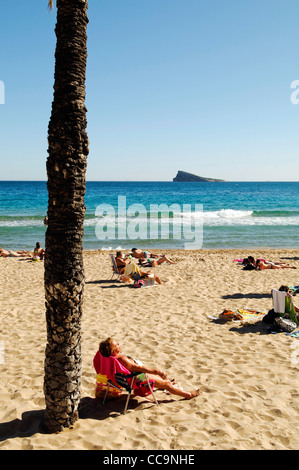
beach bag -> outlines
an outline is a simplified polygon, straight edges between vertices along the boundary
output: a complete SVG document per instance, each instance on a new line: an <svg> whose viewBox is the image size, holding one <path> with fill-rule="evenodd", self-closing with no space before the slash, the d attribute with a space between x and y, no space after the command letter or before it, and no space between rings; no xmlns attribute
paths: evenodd
<svg viewBox="0 0 299 470"><path fill-rule="evenodd" d="M144 281L140 279L136 281L135 281L133 285L133 287L138 288L143 287L144 285Z"/></svg>
<svg viewBox="0 0 299 470"><path fill-rule="evenodd" d="M254 265L250 264L248 264L242 269L245 270L255 270L256 269Z"/></svg>
<svg viewBox="0 0 299 470"><path fill-rule="evenodd" d="M275 312L274 309L270 309L267 314L263 317L262 321L265 323L272 324L274 324L274 322L276 318L281 316L280 314Z"/></svg>
<svg viewBox="0 0 299 470"><path fill-rule="evenodd" d="M297 324L294 321L290 319L281 317L277 317L274 321L277 326L283 331L290 333L291 332L295 329L297 328Z"/></svg>

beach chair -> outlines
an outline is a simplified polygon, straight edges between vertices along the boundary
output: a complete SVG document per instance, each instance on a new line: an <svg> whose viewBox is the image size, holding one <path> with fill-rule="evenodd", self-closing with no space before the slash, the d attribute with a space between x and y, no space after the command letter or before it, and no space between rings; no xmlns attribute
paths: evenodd
<svg viewBox="0 0 299 470"><path fill-rule="evenodd" d="M119 397L123 392L127 392L127 397L123 413L126 414L130 398L134 392L135 395L145 396L151 393L157 406L158 404L153 389L147 374L144 374L146 380L136 386L135 379L141 372L136 372L130 373L114 356L106 357L102 356L99 351L98 351L93 360L94 366L97 373L96 395L98 398L103 397L103 404L105 404L107 397Z"/></svg>
<svg viewBox="0 0 299 470"><path fill-rule="evenodd" d="M112 264L112 271L113 269L112 275L110 279L111 281L113 277L113 276L117 275L117 280L120 280L121 276L118 269L115 259L115 256L112 254L110 254L110 256Z"/></svg>
<svg viewBox="0 0 299 470"><path fill-rule="evenodd" d="M279 316L283 316L286 314L290 315L289 316L294 322L298 323L298 319L294 308L292 296L286 292L285 291L281 291L274 289L272 289L273 308L275 313L279 314Z"/></svg>

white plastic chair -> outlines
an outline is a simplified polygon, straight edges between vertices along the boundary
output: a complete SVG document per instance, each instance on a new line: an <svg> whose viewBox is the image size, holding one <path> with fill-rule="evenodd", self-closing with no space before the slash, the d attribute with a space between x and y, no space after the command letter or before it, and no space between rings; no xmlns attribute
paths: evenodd
<svg viewBox="0 0 299 470"><path fill-rule="evenodd" d="M112 268L113 270L112 275L110 279L111 280L115 274L117 276L117 280L120 280L120 276L121 276L118 269L115 259L115 256L112 254L110 254L110 256L112 264Z"/></svg>

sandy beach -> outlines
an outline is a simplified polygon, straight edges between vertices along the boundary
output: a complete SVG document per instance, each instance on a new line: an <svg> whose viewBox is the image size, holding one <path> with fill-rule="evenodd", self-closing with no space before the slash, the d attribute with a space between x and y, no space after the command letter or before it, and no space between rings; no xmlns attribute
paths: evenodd
<svg viewBox="0 0 299 470"><path fill-rule="evenodd" d="M223 324L212 321L208 316L222 312L226 308L248 308L266 312L272 308L271 289L286 285L299 285L299 258L297 250L237 250L166 251L177 264L171 265L165 263L152 270L161 277L163 284L156 287L136 289L111 279L112 272L109 252L84 252L86 278L82 338L83 368L80 413L80 418L74 427L52 435L44 434L40 428L45 406L43 393L44 355L46 340L43 281L43 262L31 262L16 258L0 258L0 363L0 450L7 450L134 450L227 450L231 449L286 450L299 450L299 339L281 333L271 334L259 317L250 323L230 322ZM127 415L120 414L124 404L123 397L104 406L94 398L95 374L93 359L100 341L110 336L119 341L124 353L131 354L150 366L159 366L188 390L201 389L201 396L188 401L157 390L158 406L143 398L135 398L130 401ZM274 261L284 261L298 268L257 271L243 271L235 259L243 258L250 254ZM299 294L294 300L299 305Z"/></svg>

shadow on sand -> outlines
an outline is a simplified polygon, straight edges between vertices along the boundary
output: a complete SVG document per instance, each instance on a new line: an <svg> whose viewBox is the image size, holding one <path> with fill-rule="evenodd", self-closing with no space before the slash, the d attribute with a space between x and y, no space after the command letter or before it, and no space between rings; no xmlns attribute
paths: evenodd
<svg viewBox="0 0 299 470"><path fill-rule="evenodd" d="M99 285L102 289L111 288L123 288L132 287L132 285L130 284L125 284L120 282L116 280L96 280L92 281L86 281L85 284L94 284Z"/></svg>
<svg viewBox="0 0 299 470"><path fill-rule="evenodd" d="M245 293L247 294L240 293L236 293L234 294L230 294L222 296L223 299L245 299L243 298L253 299L272 298L272 297L271 293Z"/></svg>
<svg viewBox="0 0 299 470"><path fill-rule="evenodd" d="M36 434L49 434L44 427L44 418L45 410L35 410L33 411L27 411L23 413L21 419L18 418L8 422L0 423L0 442L10 439L17 438L28 438ZM101 421L110 418L116 418L123 413L126 399L126 394L121 395L118 399L107 401L104 407L102 400L89 397L88 396L81 399L79 407L79 420L90 419ZM128 412L151 408L157 406L152 401L145 399L130 399L128 410ZM174 400L169 397L165 400L159 399L159 404L166 403Z"/></svg>
<svg viewBox="0 0 299 470"><path fill-rule="evenodd" d="M254 334L252 333L263 335L267 335L275 333L279 334L284 332L280 331L282 332L275 331L275 329L273 325L269 324L266 323L261 320L258 320L258 321L250 323L245 321L240 323L238 326L234 326L229 330L235 332L236 332L240 334L250 334L248 333Z"/></svg>

